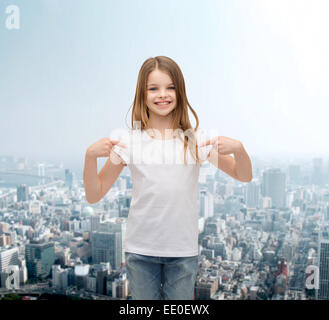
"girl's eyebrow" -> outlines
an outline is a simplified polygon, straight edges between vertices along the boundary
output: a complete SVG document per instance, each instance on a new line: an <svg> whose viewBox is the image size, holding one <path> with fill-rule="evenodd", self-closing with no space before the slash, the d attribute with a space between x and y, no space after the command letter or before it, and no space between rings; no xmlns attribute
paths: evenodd
<svg viewBox="0 0 329 320"><path fill-rule="evenodd" d="M155 85L156 86L158 84L148 84L148 86ZM168 83L168 86L171 85L175 84L174 83L170 83L169 85Z"/></svg>

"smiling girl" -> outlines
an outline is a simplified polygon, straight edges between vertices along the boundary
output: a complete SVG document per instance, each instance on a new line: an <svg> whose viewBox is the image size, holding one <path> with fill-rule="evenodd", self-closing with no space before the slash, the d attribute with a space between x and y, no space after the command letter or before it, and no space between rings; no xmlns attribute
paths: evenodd
<svg viewBox="0 0 329 320"><path fill-rule="evenodd" d="M128 165L131 172L133 187L124 245L129 286L133 299L193 299L198 267L198 214L197 205L199 172L202 164L207 160L217 168L239 181L250 182L252 178L252 167L249 157L240 141L222 136L208 139L199 128L198 116L189 103L186 95L184 77L177 63L164 55L145 60L139 72L131 119L133 129L122 141L104 138L91 145L87 150L85 158L84 180L87 202L96 203L108 192L120 174L124 166ZM110 157L97 175L97 157ZM196 119L196 128L192 127L189 118L189 109ZM138 140L134 139L135 133L140 133ZM145 163L143 158L151 161ZM135 124L139 125L138 131Z"/></svg>

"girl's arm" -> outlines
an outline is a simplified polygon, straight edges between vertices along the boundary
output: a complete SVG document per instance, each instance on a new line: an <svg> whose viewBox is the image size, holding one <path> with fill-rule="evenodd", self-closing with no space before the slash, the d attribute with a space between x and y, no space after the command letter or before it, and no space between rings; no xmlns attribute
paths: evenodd
<svg viewBox="0 0 329 320"><path fill-rule="evenodd" d="M251 182L252 180L252 166L251 161L242 143L241 143L240 147L234 152L235 167L235 171L240 181L245 182Z"/></svg>
<svg viewBox="0 0 329 320"><path fill-rule="evenodd" d="M83 176L86 199L91 205L97 202L106 194L120 174L125 164L120 156L111 150L117 145L126 148L126 146L117 140L112 140L108 138L103 138L92 144L87 150L85 156L84 172ZM110 157L107 161L99 174L97 174L97 157Z"/></svg>
<svg viewBox="0 0 329 320"><path fill-rule="evenodd" d="M252 165L249 157L243 145L240 141L226 137L222 136L207 140L199 146L213 145L213 147L209 153L207 160L219 169L220 169L229 175L233 178L242 182L248 182L252 181ZM228 154L234 154L234 158Z"/></svg>
<svg viewBox="0 0 329 320"><path fill-rule="evenodd" d="M110 189L117 179L125 165L120 157L115 153L111 151L111 156L107 160L99 174L97 174L97 157L94 156L87 152L85 158L85 163L83 179L84 179L84 184L86 199L88 203L92 204L96 203L101 200Z"/></svg>
<svg viewBox="0 0 329 320"><path fill-rule="evenodd" d="M98 176L97 171L97 157L90 155L87 151L85 157L84 171L83 178L84 182L84 186L86 199L88 203L93 204L97 202L99 197L99 195L101 192L101 182Z"/></svg>

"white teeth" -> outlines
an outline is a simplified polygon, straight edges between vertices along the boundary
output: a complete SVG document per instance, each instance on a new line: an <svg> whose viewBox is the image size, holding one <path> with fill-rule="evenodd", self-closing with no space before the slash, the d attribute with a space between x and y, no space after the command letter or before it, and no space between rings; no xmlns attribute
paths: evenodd
<svg viewBox="0 0 329 320"><path fill-rule="evenodd" d="M162 105L169 104L171 102L167 102L163 103L155 103L158 105Z"/></svg>

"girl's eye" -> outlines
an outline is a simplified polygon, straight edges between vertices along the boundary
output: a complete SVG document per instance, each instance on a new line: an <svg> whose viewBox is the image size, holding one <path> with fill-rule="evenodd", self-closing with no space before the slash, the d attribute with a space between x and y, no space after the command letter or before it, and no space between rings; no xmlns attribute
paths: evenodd
<svg viewBox="0 0 329 320"><path fill-rule="evenodd" d="M175 89L175 87L171 86L173 87L169 87L169 89ZM150 90L156 89L155 90L157 89L155 88L150 88Z"/></svg>

